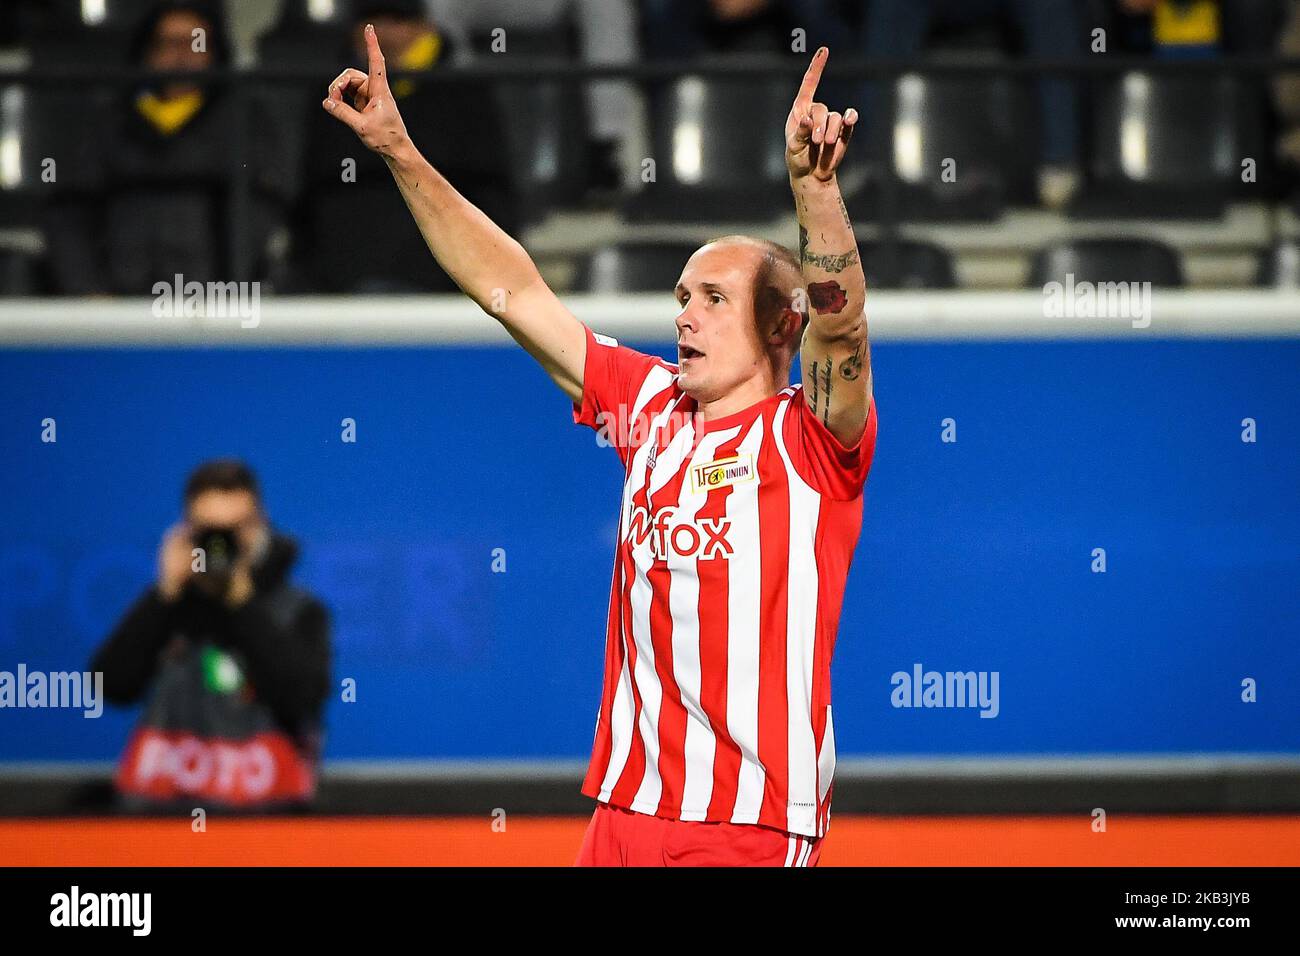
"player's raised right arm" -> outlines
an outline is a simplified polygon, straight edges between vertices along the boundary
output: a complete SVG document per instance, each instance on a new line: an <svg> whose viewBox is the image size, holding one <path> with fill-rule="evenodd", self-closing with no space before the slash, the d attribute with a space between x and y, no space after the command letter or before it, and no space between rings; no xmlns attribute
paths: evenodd
<svg viewBox="0 0 1300 956"><path fill-rule="evenodd" d="M428 246L440 265L465 293L499 322L540 364L562 390L575 402L581 401L586 347L586 330L546 284L526 250L455 189L416 149L406 130L388 86L384 59L372 26L364 30L368 53L368 73L347 69L332 82L322 107L354 131L366 146L383 156ZM365 241L351 237L336 237L341 242ZM442 130L441 135L455 136L455 130ZM344 99L345 93L354 97L352 106Z"/></svg>

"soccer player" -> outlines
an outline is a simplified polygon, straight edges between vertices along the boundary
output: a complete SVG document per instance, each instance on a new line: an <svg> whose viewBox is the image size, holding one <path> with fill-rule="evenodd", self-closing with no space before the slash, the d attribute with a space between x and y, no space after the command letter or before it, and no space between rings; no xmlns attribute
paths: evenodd
<svg viewBox="0 0 1300 956"><path fill-rule="evenodd" d="M604 684L591 763L582 790L598 802L579 854L578 865L816 865L828 823L835 754L829 670L850 560L860 531L864 486L877 436L864 305L865 280L836 176L857 119L857 111L833 112L813 98L829 52L816 51L786 120L787 164L800 227L799 256L769 241L731 235L704 245L688 259L676 287L677 365L632 350L582 324L548 288L525 250L457 192L416 150L397 111L374 29L367 26L368 73L348 68L332 82L322 105L384 158L433 255L458 286L535 358L572 402L574 421L595 428L615 447L626 469L608 619ZM802 364L802 385L788 384L796 353Z"/></svg>

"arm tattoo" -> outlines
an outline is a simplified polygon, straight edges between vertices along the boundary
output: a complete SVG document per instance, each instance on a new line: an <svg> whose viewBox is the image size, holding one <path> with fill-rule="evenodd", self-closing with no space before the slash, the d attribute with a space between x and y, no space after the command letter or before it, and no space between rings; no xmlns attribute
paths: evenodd
<svg viewBox="0 0 1300 956"><path fill-rule="evenodd" d="M854 381L860 377L867 351L867 341L865 337L857 350L840 364L840 376L847 381Z"/></svg>
<svg viewBox="0 0 1300 956"><path fill-rule="evenodd" d="M810 406L815 416L820 416L824 424L829 425L829 417L831 398L833 360L828 356L824 362L814 361L809 368L811 392L809 396Z"/></svg>
<svg viewBox="0 0 1300 956"><path fill-rule="evenodd" d="M839 284L832 280L810 283L807 288L809 302L819 314L839 314L847 304L847 293Z"/></svg>
<svg viewBox="0 0 1300 956"><path fill-rule="evenodd" d="M806 240L801 236L801 263L833 273L839 273L859 262L857 249L834 255L815 253L806 250Z"/></svg>
<svg viewBox="0 0 1300 956"><path fill-rule="evenodd" d="M823 395L824 405L822 415L823 424L829 426L829 416L831 405L832 374L832 368L833 364L831 359L828 355L824 363L823 379Z"/></svg>
<svg viewBox="0 0 1300 956"><path fill-rule="evenodd" d="M809 252L809 238L807 228L801 223L799 227L799 252L801 264L814 266L828 272L840 272L858 262L858 254L856 249L836 255L832 255Z"/></svg>

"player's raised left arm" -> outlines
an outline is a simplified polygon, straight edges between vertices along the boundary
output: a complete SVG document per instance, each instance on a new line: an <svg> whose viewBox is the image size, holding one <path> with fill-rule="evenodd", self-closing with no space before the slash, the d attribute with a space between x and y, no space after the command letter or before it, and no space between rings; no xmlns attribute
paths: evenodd
<svg viewBox="0 0 1300 956"><path fill-rule="evenodd" d="M321 107L355 132L364 145L383 157L433 257L464 293L502 325L513 338L530 353L570 399L578 403L583 397L587 330L547 285L527 251L467 198L421 155L408 133L388 83L385 60L372 24L365 31L369 70L345 69L331 84ZM330 241L346 245L366 243L365 235L330 236ZM432 131L454 143L463 131L450 128Z"/></svg>
<svg viewBox="0 0 1300 956"><path fill-rule="evenodd" d="M841 443L851 447L860 439L865 428L871 397L872 381L865 311L865 279L852 226L835 176L858 119L857 111L833 112L813 98L829 52L824 46L815 53L786 122L787 164L799 222L801 267L808 293L809 321L800 352L805 397L814 413Z"/></svg>

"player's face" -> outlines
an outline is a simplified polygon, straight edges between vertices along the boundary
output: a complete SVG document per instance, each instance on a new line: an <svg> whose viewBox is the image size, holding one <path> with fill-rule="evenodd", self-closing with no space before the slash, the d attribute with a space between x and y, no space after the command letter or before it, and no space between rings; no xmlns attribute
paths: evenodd
<svg viewBox="0 0 1300 956"><path fill-rule="evenodd" d="M729 243L706 245L693 254L683 270L675 291L681 310L676 319L680 386L699 402L714 401L767 368L767 357L756 326L752 287L761 252L755 247Z"/></svg>

